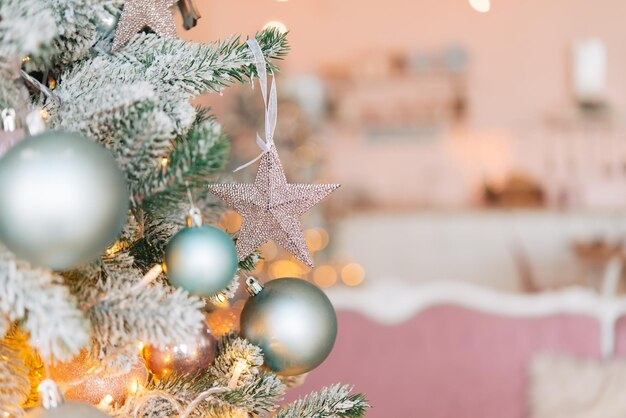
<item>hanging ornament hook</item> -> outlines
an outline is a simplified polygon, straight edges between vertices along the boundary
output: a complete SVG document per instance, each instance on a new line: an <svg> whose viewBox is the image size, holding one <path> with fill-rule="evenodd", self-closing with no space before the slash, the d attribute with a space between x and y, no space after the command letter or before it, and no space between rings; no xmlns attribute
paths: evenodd
<svg viewBox="0 0 626 418"><path fill-rule="evenodd" d="M44 379L39 385L37 389L40 395L41 402L44 409L52 409L57 408L64 403L64 399L61 391L59 387L53 380L49 379Z"/></svg>
<svg viewBox="0 0 626 418"><path fill-rule="evenodd" d="M266 63L262 50L257 40L253 38L246 42L251 51L254 59L253 62L256 68L264 104L264 108L265 140L257 132L256 139L257 144L262 151L256 158L236 168L234 172L238 171L249 166L257 161L264 155L271 150L274 144L273 138L277 122L277 113L278 109L277 100L277 91L275 78L273 74L270 88L269 97L268 96L267 87L268 81Z"/></svg>
<svg viewBox="0 0 626 418"><path fill-rule="evenodd" d="M16 129L16 114L15 109L9 108L2 110L1 115L3 128L5 132L14 132Z"/></svg>
<svg viewBox="0 0 626 418"><path fill-rule="evenodd" d="M199 208L195 205L192 193L187 182L186 181L187 191L187 195L190 205L190 209L186 218L187 227L198 227L202 226L203 221L202 220L202 214Z"/></svg>
<svg viewBox="0 0 626 418"><path fill-rule="evenodd" d="M255 296L259 294L264 288L262 284L257 280L253 277L251 276L246 278L246 289L250 296Z"/></svg>

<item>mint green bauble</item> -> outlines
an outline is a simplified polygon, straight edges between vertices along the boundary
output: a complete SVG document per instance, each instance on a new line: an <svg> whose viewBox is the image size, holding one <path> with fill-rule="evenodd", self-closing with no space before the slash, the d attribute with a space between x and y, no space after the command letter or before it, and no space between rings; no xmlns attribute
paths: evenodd
<svg viewBox="0 0 626 418"><path fill-rule="evenodd" d="M305 280L293 278L282 278L269 281L246 302L240 317L241 335L249 341L263 350L265 365L280 375L290 376L303 374L313 369L323 362L331 352L337 336L337 320L335 311L329 299L319 288Z"/></svg>
<svg viewBox="0 0 626 418"><path fill-rule="evenodd" d="M233 241L230 236L217 228L206 225L186 228L178 232L167 245L165 253L165 269L169 281L173 286L181 288L193 294L205 297L213 296L227 288L234 278L238 267L237 252Z"/></svg>
<svg viewBox="0 0 626 418"><path fill-rule="evenodd" d="M25 418L110 418L109 416L95 407L81 402L67 401L54 408L47 409L41 407L30 410L26 413Z"/></svg>
<svg viewBox="0 0 626 418"><path fill-rule="evenodd" d="M129 207L129 194L124 175L108 150L81 135L60 131L49 131L25 139L14 146L0 159L0 241L20 258L37 265L57 270L64 270L96 258L117 239L126 221Z"/></svg>

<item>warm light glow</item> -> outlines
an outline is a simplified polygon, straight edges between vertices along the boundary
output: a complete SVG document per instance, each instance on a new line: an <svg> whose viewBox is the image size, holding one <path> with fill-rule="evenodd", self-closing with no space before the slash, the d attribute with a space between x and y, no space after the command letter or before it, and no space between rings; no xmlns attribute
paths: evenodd
<svg viewBox="0 0 626 418"><path fill-rule="evenodd" d="M140 383L138 379L136 378L132 378L129 385L129 393L130 395L134 395L138 392L140 385Z"/></svg>
<svg viewBox="0 0 626 418"><path fill-rule="evenodd" d="M169 163L169 161L168 157L162 157L161 162L160 160L160 165L162 169L166 169Z"/></svg>
<svg viewBox="0 0 626 418"><path fill-rule="evenodd" d="M304 231L305 238L309 251L314 252L318 251L322 248L322 244L323 240L320 232L316 229L308 229Z"/></svg>
<svg viewBox="0 0 626 418"><path fill-rule="evenodd" d="M332 266L328 265L322 265L317 268L313 274L313 279L316 284L321 287L330 287L334 285L337 281L337 272Z"/></svg>
<svg viewBox="0 0 626 418"><path fill-rule="evenodd" d="M279 260L274 262L269 266L268 271L269 275L273 278L290 277L302 278L304 274L304 271L298 263L291 260Z"/></svg>
<svg viewBox="0 0 626 418"><path fill-rule="evenodd" d="M341 279L343 283L349 286L358 286L364 281L365 277L365 272L362 266L356 263L348 263L341 271Z"/></svg>
<svg viewBox="0 0 626 418"><path fill-rule="evenodd" d="M237 212L230 210L224 213L220 222L221 228L227 232L234 232L240 229L243 219Z"/></svg>
<svg viewBox="0 0 626 418"><path fill-rule="evenodd" d="M270 241L260 246L261 255L265 261L270 261L276 258L278 254L278 248L274 242Z"/></svg>
<svg viewBox="0 0 626 418"><path fill-rule="evenodd" d="M222 308L227 308L229 307L229 303L227 298L224 294L220 292L213 296L212 300L211 300L213 304L217 307Z"/></svg>
<svg viewBox="0 0 626 418"><path fill-rule="evenodd" d="M105 250L105 254L109 256L113 255L124 249L124 245L121 241L117 241L110 247Z"/></svg>
<svg viewBox="0 0 626 418"><path fill-rule="evenodd" d="M114 399L110 394L107 394L100 402L98 405L98 408L101 409L107 409L112 403Z"/></svg>
<svg viewBox="0 0 626 418"><path fill-rule="evenodd" d="M283 23L279 21L271 21L266 23L263 27L264 31L266 29L273 28L277 29L280 33L285 33L288 31L287 26Z"/></svg>
<svg viewBox="0 0 626 418"><path fill-rule="evenodd" d="M44 120L48 120L49 116L50 116L48 110L42 108L40 111L40 117Z"/></svg>
<svg viewBox="0 0 626 418"><path fill-rule="evenodd" d="M485 13L489 11L491 6L490 1L491 0L469 0L469 2L472 8L477 11L483 13Z"/></svg>
<svg viewBox="0 0 626 418"><path fill-rule="evenodd" d="M28 56L27 56L22 59L23 63L26 63L30 61L30 57Z"/></svg>
<svg viewBox="0 0 626 418"><path fill-rule="evenodd" d="M141 353L143 351L144 347L144 343L141 341L139 341L137 347L138 347L138 351Z"/></svg>

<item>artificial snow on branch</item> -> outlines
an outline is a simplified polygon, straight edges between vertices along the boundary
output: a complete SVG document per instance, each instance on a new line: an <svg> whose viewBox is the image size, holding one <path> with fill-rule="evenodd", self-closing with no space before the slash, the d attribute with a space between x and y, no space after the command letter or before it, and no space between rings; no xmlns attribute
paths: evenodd
<svg viewBox="0 0 626 418"><path fill-rule="evenodd" d="M22 326L30 335L30 343L37 348L43 358L69 359L83 348L89 344L89 325L82 312L78 309L77 302L63 283L62 277L47 270L35 267L17 258L0 244L0 311L8 321L22 321Z"/></svg>
<svg viewBox="0 0 626 418"><path fill-rule="evenodd" d="M348 385L343 385L338 384L324 388L318 392L311 393L303 398L293 402L278 412L275 418L359 418L364 416L366 411L369 406L365 397L363 394L351 394L352 387Z"/></svg>

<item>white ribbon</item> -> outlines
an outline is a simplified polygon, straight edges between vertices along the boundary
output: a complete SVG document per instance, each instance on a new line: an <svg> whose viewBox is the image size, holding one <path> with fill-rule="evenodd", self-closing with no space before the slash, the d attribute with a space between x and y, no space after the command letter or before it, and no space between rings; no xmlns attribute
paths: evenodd
<svg viewBox="0 0 626 418"><path fill-rule="evenodd" d="M273 145L273 138L277 121L277 95L275 78L272 73L272 80L270 89L269 98L267 92L267 78L266 62L260 46L256 39L247 40L247 44L253 54L255 67L256 67L264 103L265 113L265 140L257 132L256 139L257 145L261 148L262 152L254 159L236 168L234 172L238 171L249 166L259 160L265 154L270 151Z"/></svg>

